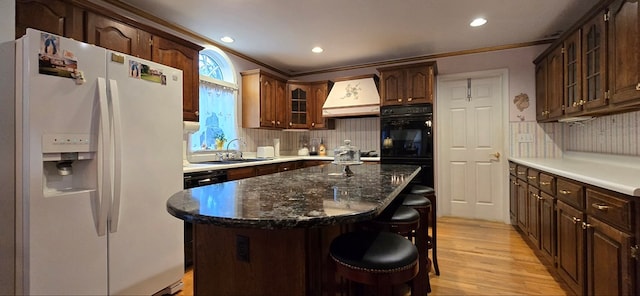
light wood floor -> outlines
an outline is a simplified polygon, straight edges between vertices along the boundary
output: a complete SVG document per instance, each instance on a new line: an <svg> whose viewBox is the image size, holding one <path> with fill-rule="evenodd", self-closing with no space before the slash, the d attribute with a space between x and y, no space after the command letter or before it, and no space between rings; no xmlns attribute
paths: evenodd
<svg viewBox="0 0 640 296"><path fill-rule="evenodd" d="M439 217L438 222L438 258L441 275L437 277L432 271L430 278L432 289L431 295L567 295L568 287L556 281L513 227L502 223L447 217ZM180 296L193 295L193 276L192 271L188 271L183 279L185 286L183 291L176 295Z"/></svg>

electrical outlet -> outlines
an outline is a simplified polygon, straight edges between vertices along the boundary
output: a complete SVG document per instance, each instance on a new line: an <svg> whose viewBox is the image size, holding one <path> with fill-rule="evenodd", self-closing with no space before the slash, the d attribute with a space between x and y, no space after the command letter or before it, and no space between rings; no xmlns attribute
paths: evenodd
<svg viewBox="0 0 640 296"><path fill-rule="evenodd" d="M518 134L518 142L523 143L529 143L533 142L533 138L532 134Z"/></svg>
<svg viewBox="0 0 640 296"><path fill-rule="evenodd" d="M250 262L250 250L249 237L238 235L237 234L236 241L237 251L236 249L237 256L237 260L246 262Z"/></svg>

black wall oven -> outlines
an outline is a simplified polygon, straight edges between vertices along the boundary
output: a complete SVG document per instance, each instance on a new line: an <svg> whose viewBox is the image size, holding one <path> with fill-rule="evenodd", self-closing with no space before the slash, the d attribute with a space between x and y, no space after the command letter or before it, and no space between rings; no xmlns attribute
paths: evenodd
<svg viewBox="0 0 640 296"><path fill-rule="evenodd" d="M416 104L418 105L400 106L383 106L381 109L381 135L380 139L381 155L381 163L394 164L412 164L419 165L423 168L420 173L414 180L414 182L433 187L434 183L433 156L433 132L432 128L433 122L433 109L432 104Z"/></svg>

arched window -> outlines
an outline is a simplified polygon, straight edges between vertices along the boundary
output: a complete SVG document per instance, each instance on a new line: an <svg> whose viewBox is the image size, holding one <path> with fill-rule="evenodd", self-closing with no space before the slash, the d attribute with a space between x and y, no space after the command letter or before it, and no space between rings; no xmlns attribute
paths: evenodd
<svg viewBox="0 0 640 296"><path fill-rule="evenodd" d="M190 148L192 152L207 150L222 150L226 149L226 143L233 139L237 138L237 126L236 122L237 114L237 85L235 71L231 63L226 54L217 48L209 48L202 50L199 56L199 71L200 77L199 106L200 130L191 136L191 144Z"/></svg>

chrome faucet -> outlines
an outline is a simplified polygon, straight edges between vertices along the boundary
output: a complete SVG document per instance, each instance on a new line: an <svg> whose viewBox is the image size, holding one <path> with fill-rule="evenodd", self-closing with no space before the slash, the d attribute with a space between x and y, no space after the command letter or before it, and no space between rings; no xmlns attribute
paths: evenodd
<svg viewBox="0 0 640 296"><path fill-rule="evenodd" d="M229 147L232 142L237 141L240 143L244 144L246 147L246 142L240 138L236 138L231 140L227 143L226 150L228 154L231 154L227 151L229 151ZM242 158L242 152L240 148L240 145L238 145L238 149L239 148L237 151L241 152L238 154L240 154L239 158ZM235 155L235 151L234 154ZM237 157L233 157L235 158Z"/></svg>
<svg viewBox="0 0 640 296"><path fill-rule="evenodd" d="M226 150L229 150L229 147L232 142L237 141L245 145L246 145L246 142L240 138L237 138L230 140L227 144ZM240 150L239 148L238 150Z"/></svg>

